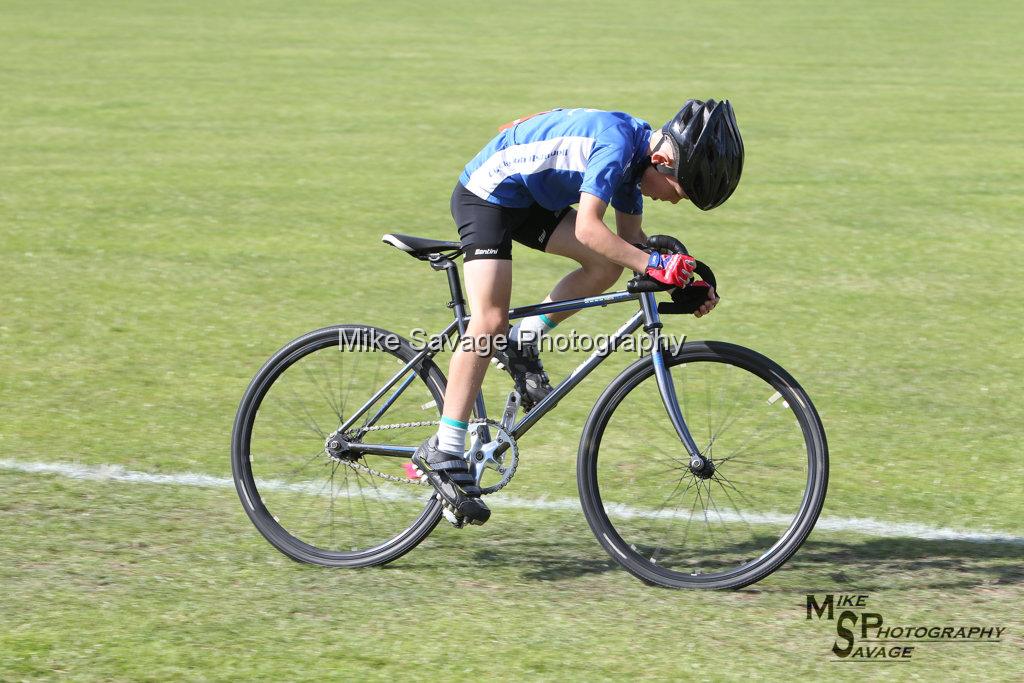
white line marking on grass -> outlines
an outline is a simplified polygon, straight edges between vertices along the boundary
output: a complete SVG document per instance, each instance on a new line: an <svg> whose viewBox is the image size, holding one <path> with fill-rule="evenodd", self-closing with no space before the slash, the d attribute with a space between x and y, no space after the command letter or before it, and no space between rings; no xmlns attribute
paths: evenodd
<svg viewBox="0 0 1024 683"><path fill-rule="evenodd" d="M194 473L162 474L130 470L118 465L89 465L62 463L32 462L0 458L0 470L37 474L50 474L81 480L106 481L160 485L190 486L207 488L234 489L234 481L230 478ZM960 530L915 523L889 522L867 518L820 517L815 527L819 531L852 532L866 535L888 537L907 537L919 539L1024 545L1024 537L999 532ZM507 496L489 499L499 507L557 511L580 511L580 505L577 499L529 499ZM609 516L623 518L671 518L678 515L672 512L651 510L622 505L608 506ZM316 494L327 494L321 484L291 483L276 481L265 481L260 484L269 490ZM763 513L742 516L747 523L773 525L788 525L791 518L782 514ZM384 494L390 499L421 500L404 490L392 490ZM722 521L739 521L740 516L723 511Z"/></svg>
<svg viewBox="0 0 1024 683"><path fill-rule="evenodd" d="M118 465L94 465L60 464L0 459L0 470L5 469L29 473L54 474L75 479L165 485L176 485L209 488L235 488L233 479L195 473L165 474L148 473L126 469ZM330 495L326 483L291 483L279 481L259 480L261 488L273 491L283 491L316 495ZM404 489L389 491L384 496L392 500L421 500L421 498L407 493ZM395 485L381 482L394 490Z"/></svg>

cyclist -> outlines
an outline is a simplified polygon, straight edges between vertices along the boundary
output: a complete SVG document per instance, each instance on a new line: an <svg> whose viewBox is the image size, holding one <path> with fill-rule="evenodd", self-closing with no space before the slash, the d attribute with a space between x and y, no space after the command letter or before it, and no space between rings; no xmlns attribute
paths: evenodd
<svg viewBox="0 0 1024 683"><path fill-rule="evenodd" d="M585 109L557 109L511 121L466 165L452 194L451 207L465 255L464 275L472 314L464 339L451 358L440 429L417 449L412 462L441 496L447 518L459 527L465 522L483 524L490 516L464 456L469 416L492 353L508 333L506 355L525 409L529 409L553 390L537 353L541 336L574 312L525 318L507 331L512 279L511 241L575 260L580 266L557 283L545 301L591 296L604 292L617 281L625 267L664 283L682 287L689 283L696 263L690 256L650 254L633 245L646 241L641 227L643 196L675 204L685 198L704 211L722 204L735 190L743 168L743 145L730 102L688 100L678 114L656 132L644 121L624 113ZM719 300L712 287L705 302L694 315L710 313ZM604 224L604 216L609 203L615 211L617 235Z"/></svg>

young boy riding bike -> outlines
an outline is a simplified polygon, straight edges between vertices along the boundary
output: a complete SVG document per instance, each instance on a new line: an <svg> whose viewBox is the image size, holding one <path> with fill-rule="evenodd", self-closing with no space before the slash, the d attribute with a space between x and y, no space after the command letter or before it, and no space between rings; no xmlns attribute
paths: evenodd
<svg viewBox="0 0 1024 683"><path fill-rule="evenodd" d="M647 240L641 228L643 197L674 203L687 199L704 211L724 203L739 183L744 157L742 141L730 102L688 100L680 112L656 132L645 122L625 113L583 109L558 109L512 121L466 166L453 193L451 207L465 256L464 275L472 314L462 343L453 352L439 431L419 446L412 460L444 501L446 517L455 524L483 524L490 516L464 455L469 416L495 346L509 333L505 353L524 406L528 410L553 390L537 354L540 337L573 313L569 312L525 318L508 331L512 274L511 241L575 260L581 267L562 278L545 302L598 295L613 286L625 267L668 285L683 287L690 282L696 262L690 255L649 253L635 246ZM695 315L709 314L719 300L712 287ZM615 210L616 235L603 222L608 204Z"/></svg>

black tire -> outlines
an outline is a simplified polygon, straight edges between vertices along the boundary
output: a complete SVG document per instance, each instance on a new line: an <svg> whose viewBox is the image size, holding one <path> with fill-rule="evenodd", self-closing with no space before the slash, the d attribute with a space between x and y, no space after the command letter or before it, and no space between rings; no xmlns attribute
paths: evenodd
<svg viewBox="0 0 1024 683"><path fill-rule="evenodd" d="M686 452L672 428L656 387L652 358L648 356L629 366L607 387L595 405L583 430L577 465L578 486L585 516L600 544L625 569L647 583L672 588L729 589L749 585L771 574L796 552L811 531L824 503L828 476L827 440L819 417L807 394L783 368L763 355L737 345L710 341L685 343L674 356L665 355L675 383L690 381L694 377L727 375L741 391L761 397L761 382L775 389L764 407L761 401L749 401L749 410L726 401L714 404L736 414L724 418L717 433L712 429L710 393L708 397L708 439L702 438L688 416L687 397L692 404L702 385L698 378L692 389L676 387L681 407L702 454L720 458L719 470L706 480L689 471ZM785 456L765 456L753 440L757 430L743 441L726 439L726 443L742 443L734 455L722 458L717 451L723 432L738 423L770 421L768 432L783 430ZM777 486L780 496L792 505L781 514L739 513L745 495L725 473L728 460L732 476L761 477L750 492L759 496ZM629 499L631 481L650 480L657 476L671 480L678 475L675 487L657 510L619 505L618 498ZM703 507L705 548L687 549L698 499ZM678 513L681 502L670 513L664 509L680 494L684 500L688 491L694 500L683 536L683 516ZM605 445L608 462L602 469L599 453L616 410L628 400ZM661 412L644 411L642 421L629 416L634 404L658 404ZM739 514L718 508L711 494L731 502ZM650 541L661 532L683 542ZM718 530L733 533L711 533L716 513L723 524ZM659 468L655 459L672 474L647 475ZM723 567L704 572L703 566L721 561ZM795 417L799 429L785 418L787 408ZM610 493L602 500L602 482ZM646 485L632 484L637 491L644 491ZM651 431L658 431L658 440L651 441ZM658 501L664 488L649 499ZM707 547L718 540L723 547ZM643 451L630 457L628 450ZM675 439L666 449L658 448Z"/></svg>
<svg viewBox="0 0 1024 683"><path fill-rule="evenodd" d="M410 551L434 529L441 516L440 504L432 497L430 487L409 487L413 492L396 504L393 497L381 496L369 505L402 505L411 520L406 527L402 515L391 530L367 532L372 541L361 538L339 541L337 545L352 544L343 549L302 537L302 533L287 528L266 505L265 497L277 495L268 482L254 475L251 448L254 428L264 399L289 368L333 346L343 353L371 352L384 360L391 356L394 369L413 358L416 352L407 340L385 330L363 325L339 325L313 331L290 342L268 360L250 383L240 404L234 424L232 440L232 469L237 491L247 514L261 534L278 550L297 561L332 567L365 567L390 562ZM433 396L433 405L428 401L421 408L432 412L419 418L424 421L438 420L446 383L443 375L431 359L423 359L417 369L417 377L412 384L421 397ZM331 470L330 513L331 541L335 533L335 475L343 470L347 495L351 468L342 466L324 450L310 459L311 467L322 464ZM360 406L373 392L351 397L343 389L345 378L339 369L338 392L320 390L320 395L339 416L344 413L346 399L353 398L352 406ZM296 423L310 419L312 423L308 440L324 445L323 434L337 428L338 424L320 427L311 416L303 395L302 413ZM363 474L359 479L359 493L378 491L378 478ZM366 512L362 522L377 520L364 498L361 503ZM364 528L353 522L355 515L349 517L353 537L364 533ZM382 387L387 377L381 376L375 387ZM300 456L274 456L291 458L298 464ZM319 381L313 376L313 385L320 389ZM302 377L298 368L291 374ZM314 401L317 392L309 389ZM354 508L349 500L349 513ZM297 433L304 433L300 424Z"/></svg>

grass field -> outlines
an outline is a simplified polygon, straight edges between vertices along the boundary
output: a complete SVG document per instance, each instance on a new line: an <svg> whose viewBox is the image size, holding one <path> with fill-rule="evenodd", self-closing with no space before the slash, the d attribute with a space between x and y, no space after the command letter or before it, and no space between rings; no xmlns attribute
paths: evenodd
<svg viewBox="0 0 1024 683"><path fill-rule="evenodd" d="M521 3L509 6L444 3L73 3L6 1L0 29L0 462L0 681L65 676L76 679L527 678L552 679L1017 678L1024 662L1021 425L1024 421L1024 352L1021 346L1024 58L1019 46L1024 10L1007 2L723 2L712 6ZM504 120L558 105L625 110L659 124L688 96L732 98L748 147L743 184L726 206L711 213L659 205L647 208L647 231L675 233L719 274L724 304L708 319L670 321L669 333L736 342L762 351L792 371L814 399L828 432L833 464L825 517L1003 533L1019 542L971 543L820 529L782 571L742 592L703 594L649 589L616 567L598 545L580 513L501 507L487 526L458 532L443 525L415 552L383 570L335 571L293 564L258 536L230 488L83 480L21 471L10 463L116 465L148 473L230 476L229 439L235 409L249 379L273 350L306 330L335 322L365 322L400 331L444 324L444 279L378 241L389 230L452 239L447 200L458 171ZM862 592L897 622L1007 626L1001 644L927 647L901 668L824 670L835 633L831 625L803 619L805 592ZM522 442L523 462L509 495L560 499L575 496L575 452L583 421L602 388L630 359L611 360ZM514 303L538 301L569 264L518 248ZM624 307L584 312L574 323L581 332L609 331L627 316ZM553 375L565 374L581 357L568 355L546 362ZM466 650L437 646L448 630ZM490 379L491 405L502 387Z"/></svg>

